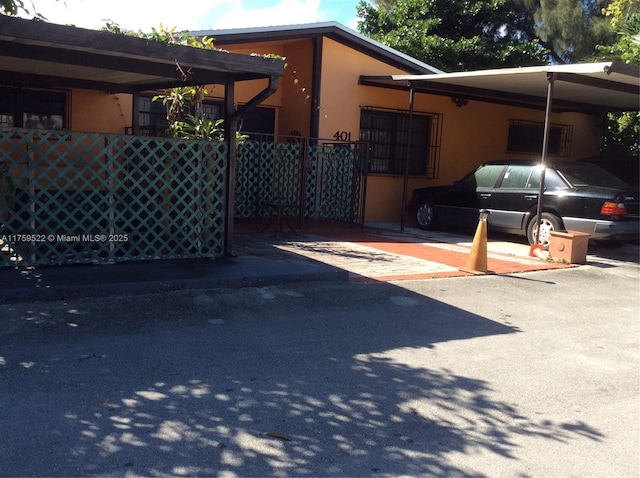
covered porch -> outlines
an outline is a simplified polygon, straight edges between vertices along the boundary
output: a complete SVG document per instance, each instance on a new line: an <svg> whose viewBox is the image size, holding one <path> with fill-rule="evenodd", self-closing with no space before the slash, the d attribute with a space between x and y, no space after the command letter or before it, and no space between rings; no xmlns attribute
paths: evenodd
<svg viewBox="0 0 640 478"><path fill-rule="evenodd" d="M218 257L232 251L235 174L237 157L236 134L238 116L273 93L284 70L284 59L244 55L152 41L135 37L4 16L0 16L0 86L15 90L99 91L111 95L125 94L133 97L131 118L124 118L133 134L111 134L73 130L69 120L58 130L32 128L22 115L4 114L0 134L0 192L1 243L0 266L111 262L147 259L197 257ZM220 143L176 140L139 136L138 94L191 85L224 85L225 140ZM265 88L239 108L234 93L238 82L262 80Z"/></svg>

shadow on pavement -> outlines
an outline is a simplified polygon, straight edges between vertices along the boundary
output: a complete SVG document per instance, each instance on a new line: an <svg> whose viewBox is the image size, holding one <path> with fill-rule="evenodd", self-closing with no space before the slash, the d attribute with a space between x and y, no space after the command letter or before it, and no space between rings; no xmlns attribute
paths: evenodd
<svg viewBox="0 0 640 478"><path fill-rule="evenodd" d="M319 288L298 286L175 292L158 295L75 301L72 306L62 302L2 305L6 326L0 334L0 374L3 380L0 414L5 439L0 466L0 475L61 475L228 476L369 476L377 474L446 476L478 473L452 464L451 455L483 453L517 460L522 436L561 443L581 437L599 441L602 435L583 422L560 423L523 413L517 406L497 399L490 383L430 366L427 352L441 343L518 332L517 329L388 284L333 283Z"/></svg>

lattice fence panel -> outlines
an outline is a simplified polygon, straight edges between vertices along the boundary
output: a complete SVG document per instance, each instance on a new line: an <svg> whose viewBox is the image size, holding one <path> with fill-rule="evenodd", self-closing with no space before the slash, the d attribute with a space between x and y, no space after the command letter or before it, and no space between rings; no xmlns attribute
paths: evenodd
<svg viewBox="0 0 640 478"><path fill-rule="evenodd" d="M269 214L267 204L276 202L286 204L298 204L300 199L301 171L303 164L301 156L302 150L300 145L285 142L265 141L245 141L238 149L238 159L236 168L235 215L238 218L263 217ZM292 215L297 214L296 208L291 207L282 209L283 215Z"/></svg>
<svg viewBox="0 0 640 478"><path fill-rule="evenodd" d="M216 143L95 134L34 131L13 129L0 131L1 161L16 188L12 195L0 194L0 215L3 225L0 236L0 265L27 264L32 265L111 262L118 261L194 257L214 257L222 255L224 236L226 152L223 143Z"/></svg>
<svg viewBox="0 0 640 478"><path fill-rule="evenodd" d="M360 156L353 144L343 144L322 144L310 148L311 169L307 183L307 214L326 220L345 222L354 222L358 216L360 192L361 174Z"/></svg>
<svg viewBox="0 0 640 478"><path fill-rule="evenodd" d="M236 171L235 208L235 217L240 218L260 217L265 215L265 204L270 196L271 180L273 174L274 142L252 141L243 142L238 148Z"/></svg>

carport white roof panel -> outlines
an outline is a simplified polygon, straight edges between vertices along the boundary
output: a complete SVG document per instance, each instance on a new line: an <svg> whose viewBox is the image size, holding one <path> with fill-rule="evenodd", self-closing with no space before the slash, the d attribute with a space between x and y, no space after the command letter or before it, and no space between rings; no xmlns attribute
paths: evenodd
<svg viewBox="0 0 640 478"><path fill-rule="evenodd" d="M548 91L548 76L553 74L557 81L554 82L554 103L559 109L570 110L583 110L606 109L613 111L636 111L640 109L640 72L638 66L612 62L497 69L427 75L415 75L365 76L360 78L361 85L399 87L407 88L409 83L413 83L417 90L427 93L460 96L470 99L540 107L544 106Z"/></svg>

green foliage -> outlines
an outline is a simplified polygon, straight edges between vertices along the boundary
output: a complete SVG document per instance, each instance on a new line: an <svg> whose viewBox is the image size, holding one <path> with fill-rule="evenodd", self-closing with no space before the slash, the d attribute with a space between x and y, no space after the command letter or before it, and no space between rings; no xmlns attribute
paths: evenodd
<svg viewBox="0 0 640 478"><path fill-rule="evenodd" d="M171 45L180 45L209 50L215 49L214 38L206 36L202 37L195 37L190 35L188 31L176 31L176 27L167 27L161 24L158 29L152 28L150 33L145 33L140 30L136 31L124 29L118 24L110 20L106 20L105 25L100 29L111 33L144 38L148 40L160 42Z"/></svg>
<svg viewBox="0 0 640 478"><path fill-rule="evenodd" d="M25 4L25 0L0 0L0 14L10 16L16 16L20 11L28 15L32 15L34 19L35 18L41 20L46 20L46 18L35 10L35 7L32 1L29 2L33 11L30 10Z"/></svg>
<svg viewBox="0 0 640 478"><path fill-rule="evenodd" d="M627 112L607 115L607 127L602 154L610 156L640 156L640 113L636 112Z"/></svg>
<svg viewBox="0 0 640 478"><path fill-rule="evenodd" d="M203 86L175 87L163 95L157 95L152 98L153 101L161 101L167 110L167 119L168 123L167 136L178 139L185 139L215 141L222 141L224 137L224 120L208 118L202 115L202 103L207 93ZM247 136L236 132L236 141L240 144L246 140Z"/></svg>
<svg viewBox="0 0 640 478"><path fill-rule="evenodd" d="M616 38L610 22L603 14L603 9L609 1L603 0L540 0L534 14L536 35L547 44L554 53L554 59L561 63L572 63L580 61L594 54L597 44L610 43Z"/></svg>
<svg viewBox="0 0 640 478"><path fill-rule="evenodd" d="M22 0L0 0L0 13L7 15L16 15L20 9L24 10L24 4Z"/></svg>
<svg viewBox="0 0 640 478"><path fill-rule="evenodd" d="M640 6L637 11L632 11L624 18L618 18L616 23L619 27L616 42L608 45L598 45L599 58L603 59L620 61L629 64L633 64L640 65Z"/></svg>
<svg viewBox="0 0 640 478"><path fill-rule="evenodd" d="M640 65L640 0L618 0L613 2L605 12L606 16L610 18L612 25L616 26L618 31L617 41L610 45L599 45L598 50L600 59L620 61L629 64ZM608 114L607 125L602 154L607 155L631 155L640 156L640 112L630 112Z"/></svg>
<svg viewBox="0 0 640 478"><path fill-rule="evenodd" d="M215 141L221 141L224 137L223 119L216 120L202 116L202 103L208 93L203 85L197 85L172 88L163 94L157 95L152 98L153 101L161 101L166 108L168 125L167 136L178 139L185 139ZM200 38L191 36L188 32L176 32L176 27L168 28L161 24L158 29L152 28L151 33L134 32L122 29L117 23L108 21L103 29L112 33L134 36L171 45L180 45L209 50L215 49L213 38L205 36ZM242 142L246 137L237 133L237 141ZM182 71L181 66L177 65L178 70Z"/></svg>
<svg viewBox="0 0 640 478"><path fill-rule="evenodd" d="M358 6L358 15L362 19L357 26L361 33L445 71L459 71L500 67L534 65L544 64L546 51L536 41L525 37L517 26L520 16L508 0L399 0L392 2L381 2L378 8L362 0Z"/></svg>
<svg viewBox="0 0 640 478"><path fill-rule="evenodd" d="M502 66L526 66L544 63L550 60L560 64L580 61L593 56L598 44L612 44L615 40L615 30L606 16L628 11L631 4L637 4L639 0L456 0L372 0L377 8L362 0L358 8L359 16L363 19L359 26L360 32L447 71Z"/></svg>
<svg viewBox="0 0 640 478"><path fill-rule="evenodd" d="M624 23L631 14L636 13L640 10L640 0L612 0L603 10L604 15L609 18L612 27L615 31L619 31L620 23Z"/></svg>
<svg viewBox="0 0 640 478"><path fill-rule="evenodd" d="M214 120L206 117L198 117L188 114L183 120L174 122L170 124L169 129L173 138L214 141L221 141L224 136L224 130L222 126L223 119Z"/></svg>

